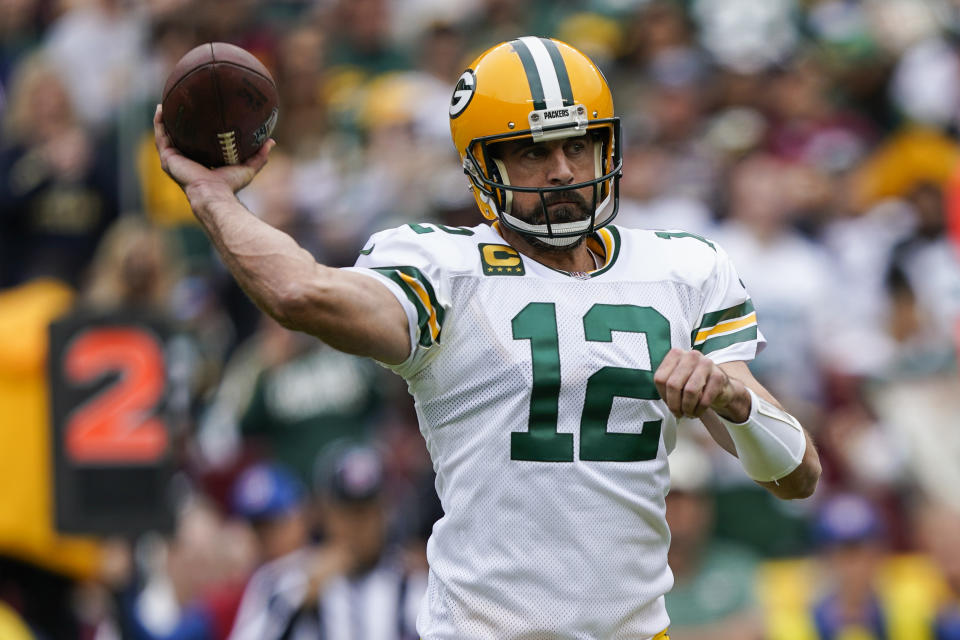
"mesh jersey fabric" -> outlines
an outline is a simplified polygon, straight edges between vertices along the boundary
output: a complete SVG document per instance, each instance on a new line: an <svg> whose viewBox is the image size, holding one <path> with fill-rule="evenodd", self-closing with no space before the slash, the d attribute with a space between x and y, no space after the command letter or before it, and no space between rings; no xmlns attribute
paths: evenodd
<svg viewBox="0 0 960 640"><path fill-rule="evenodd" d="M428 541L429 584L417 623L423 640L550 637L649 639L669 625L662 598L674 581L666 560L670 540L663 501L670 483L667 456L675 441L676 421L652 387L652 373L670 347L698 348L718 362L752 359L763 344L750 300L725 252L715 244L691 234L604 228L593 239L606 255L604 266L588 274L565 274L519 255L488 225L466 228L411 225L374 234L353 270L375 277L390 288L409 314L412 350L409 359L393 368L407 380L437 476L436 486L445 512ZM550 461L535 459L546 439L557 455ZM530 434L532 420L538 424L538 434L521 447L516 434Z"/></svg>

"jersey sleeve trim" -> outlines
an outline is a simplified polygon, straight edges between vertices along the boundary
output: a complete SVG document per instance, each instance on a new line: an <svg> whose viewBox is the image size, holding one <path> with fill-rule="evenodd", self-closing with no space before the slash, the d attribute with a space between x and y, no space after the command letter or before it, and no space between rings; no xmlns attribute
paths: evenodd
<svg viewBox="0 0 960 640"><path fill-rule="evenodd" d="M417 309L410 301L404 290L393 280L385 276L374 269L367 267L343 267L344 270L351 271L373 279L385 286L398 301L406 314L408 321L411 351L404 363L398 366L402 367L409 363L416 353L415 345L417 344ZM388 365L392 369L396 369L393 365Z"/></svg>
<svg viewBox="0 0 960 640"><path fill-rule="evenodd" d="M705 355L710 353L742 342L746 342L756 340L758 336L758 328L755 322L752 326L742 330L713 337L698 345L694 345L694 349L700 351Z"/></svg>
<svg viewBox="0 0 960 640"><path fill-rule="evenodd" d="M705 354L718 350L739 342L756 339L757 335L757 317L752 301L748 299L742 303L729 308L705 314L700 324L691 334L691 343L693 348Z"/></svg>
<svg viewBox="0 0 960 640"><path fill-rule="evenodd" d="M417 325L419 329L419 343L422 347L426 348L439 343L445 312L442 306L438 303L434 289L425 275L417 267L407 266L392 266L390 267L372 267L373 270L388 278L402 290L417 311Z"/></svg>

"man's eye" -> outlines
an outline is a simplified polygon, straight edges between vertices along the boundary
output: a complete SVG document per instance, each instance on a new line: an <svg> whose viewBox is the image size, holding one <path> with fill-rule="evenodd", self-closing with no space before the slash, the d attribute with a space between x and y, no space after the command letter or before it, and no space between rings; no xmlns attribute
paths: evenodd
<svg viewBox="0 0 960 640"><path fill-rule="evenodd" d="M537 147L531 147L523 151L522 155L526 158L533 159L538 159L543 157L545 153L543 148Z"/></svg>

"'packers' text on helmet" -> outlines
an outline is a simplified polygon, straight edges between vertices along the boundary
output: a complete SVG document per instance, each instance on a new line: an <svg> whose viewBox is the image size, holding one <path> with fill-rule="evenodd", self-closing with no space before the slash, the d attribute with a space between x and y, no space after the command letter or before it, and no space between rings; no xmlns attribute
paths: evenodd
<svg viewBox="0 0 960 640"><path fill-rule="evenodd" d="M480 55L460 77L453 94L449 110L452 136L481 212L490 220L499 219L502 224L520 233L536 237L553 246L566 246L610 222L617 213L621 170L620 123L614 113L611 92L601 72L591 60L573 47L557 40L530 36L499 44ZM503 163L491 152L492 144L529 137L535 142L595 134L599 143L594 145L595 176L592 180L574 184L545 187L523 187L512 185ZM551 222L545 198L551 192L581 189L592 186L593 198L590 217L583 221ZM510 214L514 192L538 192L545 224L533 224Z"/></svg>

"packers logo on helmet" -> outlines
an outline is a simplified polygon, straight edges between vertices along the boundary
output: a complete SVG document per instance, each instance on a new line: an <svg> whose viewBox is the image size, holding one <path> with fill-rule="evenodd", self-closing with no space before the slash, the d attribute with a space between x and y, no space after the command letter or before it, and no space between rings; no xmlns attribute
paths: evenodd
<svg viewBox="0 0 960 640"><path fill-rule="evenodd" d="M476 78L474 73L471 69L467 69L460 77L454 91L451 101L449 112L450 118L454 119L461 115L469 104L473 96L476 85Z"/></svg>
<svg viewBox="0 0 960 640"><path fill-rule="evenodd" d="M499 219L506 227L556 246L571 245L584 235L608 224L617 213L621 170L620 123L614 113L611 93L602 73L588 57L569 45L553 39L528 36L499 44L480 55L460 77L454 91L449 110L452 136L481 212L489 219ZM594 145L595 178L576 184L546 187L523 187L512 185L505 166L492 151L495 144L528 137L537 142L574 137L593 134L600 143ZM578 190L592 188L593 200L590 216L586 220L571 222L552 222L544 198L554 191ZM545 224L533 224L511 214L514 192L533 192L539 194Z"/></svg>

